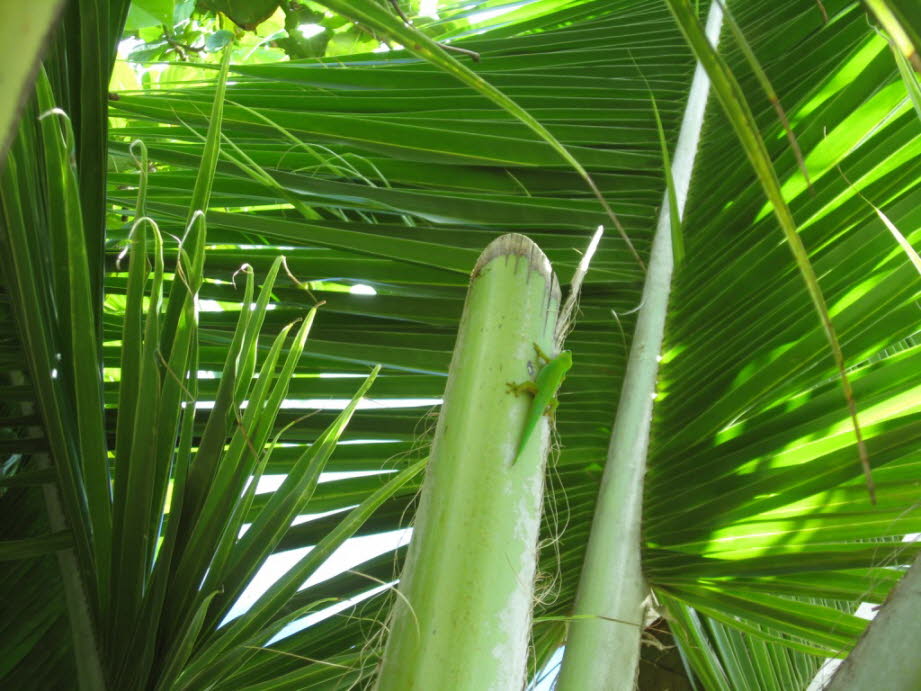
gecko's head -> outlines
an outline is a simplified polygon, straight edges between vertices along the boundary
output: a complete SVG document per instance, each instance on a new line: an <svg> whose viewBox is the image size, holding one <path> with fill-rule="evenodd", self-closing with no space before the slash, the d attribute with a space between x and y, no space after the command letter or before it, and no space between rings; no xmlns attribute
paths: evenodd
<svg viewBox="0 0 921 691"><path fill-rule="evenodd" d="M558 357L561 363L565 366L565 370L571 369L572 363L572 354L570 350L564 350L560 352Z"/></svg>

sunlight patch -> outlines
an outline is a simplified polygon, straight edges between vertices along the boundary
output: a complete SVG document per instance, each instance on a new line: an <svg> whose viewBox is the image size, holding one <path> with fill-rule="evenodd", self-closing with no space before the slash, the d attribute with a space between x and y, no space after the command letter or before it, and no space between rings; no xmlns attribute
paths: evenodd
<svg viewBox="0 0 921 691"><path fill-rule="evenodd" d="M468 20L470 24L477 24L491 20L518 9L521 5L511 5L508 6L476 13L469 16Z"/></svg>
<svg viewBox="0 0 921 691"><path fill-rule="evenodd" d="M376 289L372 286L364 284L354 284L349 289L349 293L355 295L371 295L369 296L377 295Z"/></svg>
<svg viewBox="0 0 921 691"><path fill-rule="evenodd" d="M311 38L325 31L323 26L316 24L303 24L298 26L298 30L305 39Z"/></svg>
<svg viewBox="0 0 921 691"><path fill-rule="evenodd" d="M438 4L438 0L421 0L419 7L418 14L419 17L427 17L433 19L439 19L437 8Z"/></svg>

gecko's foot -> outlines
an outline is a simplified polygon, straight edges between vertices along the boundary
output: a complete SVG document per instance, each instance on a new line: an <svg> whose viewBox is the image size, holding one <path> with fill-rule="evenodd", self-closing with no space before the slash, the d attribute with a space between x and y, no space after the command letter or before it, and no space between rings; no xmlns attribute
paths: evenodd
<svg viewBox="0 0 921 691"><path fill-rule="evenodd" d="M537 393L537 388L534 382L530 381L526 381L521 383L507 382L507 391L517 396L524 392L533 395Z"/></svg>
<svg viewBox="0 0 921 691"><path fill-rule="evenodd" d="M540 347L535 341L533 344L538 361L543 361L545 364L550 362L553 359L547 355Z"/></svg>

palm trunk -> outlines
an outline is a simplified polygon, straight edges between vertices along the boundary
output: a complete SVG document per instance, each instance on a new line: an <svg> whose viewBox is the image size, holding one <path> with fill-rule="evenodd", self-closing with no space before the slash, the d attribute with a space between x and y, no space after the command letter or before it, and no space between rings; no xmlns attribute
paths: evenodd
<svg viewBox="0 0 921 691"><path fill-rule="evenodd" d="M534 344L551 353L559 303L559 288L544 254L528 239L519 235L505 235L493 242L482 254L473 273L433 445L412 541L394 607L388 641L377 686L380 691L402 691L444 689L477 691L521 689L525 682L529 633L546 453L549 430L544 419L538 425L539 444L528 444L525 452L515 461L531 396L515 396L507 385L532 379L537 360Z"/></svg>

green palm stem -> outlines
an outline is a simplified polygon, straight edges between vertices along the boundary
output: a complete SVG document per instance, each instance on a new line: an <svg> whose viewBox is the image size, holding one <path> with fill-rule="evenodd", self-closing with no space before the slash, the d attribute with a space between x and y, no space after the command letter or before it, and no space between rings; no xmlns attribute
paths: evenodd
<svg viewBox="0 0 921 691"><path fill-rule="evenodd" d="M531 397L515 395L508 384L532 380L538 364L535 345L551 354L560 300L559 287L546 257L533 242L521 235L507 234L493 241L478 259L469 288L422 493L414 533L393 610L390 631L376 688L380 691L517 689L525 686L526 667L549 425L543 420L520 456L515 460Z"/></svg>
<svg viewBox="0 0 921 691"><path fill-rule="evenodd" d="M858 691L862 689L878 688L893 691L910 691L921 687L921 659L918 655L919 623L921 619L921 555L915 560L906 574L893 589L879 613L825 688L828 691Z"/></svg>
<svg viewBox="0 0 921 691"><path fill-rule="evenodd" d="M648 588L641 567L641 531L643 486L659 358L663 340L674 261L669 196L665 193L651 251L645 285L618 406L581 575L557 688L561 691L633 689L638 665L640 637L643 632ZM711 82L701 64L697 65L681 127L672 168L679 220L683 213ZM718 3L711 4L706 30L711 43L717 43L723 15Z"/></svg>
<svg viewBox="0 0 921 691"><path fill-rule="evenodd" d="M37 65L47 44L47 37L54 25L63 6L61 0L34 5L23 3L3 3L4 20L0 25L0 83L2 90L0 101L0 170L2 168L8 146L16 131L16 124L24 101L31 93L30 87L37 71Z"/></svg>

